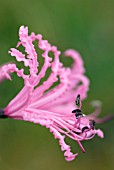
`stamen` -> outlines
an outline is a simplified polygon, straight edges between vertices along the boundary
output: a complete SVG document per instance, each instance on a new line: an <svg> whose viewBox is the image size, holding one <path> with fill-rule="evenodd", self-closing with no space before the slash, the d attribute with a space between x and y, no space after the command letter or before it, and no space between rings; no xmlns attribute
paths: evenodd
<svg viewBox="0 0 114 170"><path fill-rule="evenodd" d="M80 133L82 132L72 131L74 133L78 135L82 134Z"/></svg>
<svg viewBox="0 0 114 170"><path fill-rule="evenodd" d="M87 127L89 126L86 126L82 128L82 133L86 130L90 129Z"/></svg>
<svg viewBox="0 0 114 170"><path fill-rule="evenodd" d="M0 119L4 119L9 117L4 114L4 109L0 109Z"/></svg>
<svg viewBox="0 0 114 170"><path fill-rule="evenodd" d="M72 113L76 113L76 110L78 109L76 109L72 111Z"/></svg>
<svg viewBox="0 0 114 170"><path fill-rule="evenodd" d="M81 111L80 109L76 109L71 112L73 113L77 113L75 115L77 120L79 117L83 117L84 115Z"/></svg>
<svg viewBox="0 0 114 170"><path fill-rule="evenodd" d="M89 124L92 129L93 130L94 130L96 122L93 120L89 120Z"/></svg>
<svg viewBox="0 0 114 170"><path fill-rule="evenodd" d="M83 117L83 113L78 109L76 111L75 117L76 115L76 118Z"/></svg>
<svg viewBox="0 0 114 170"><path fill-rule="evenodd" d="M80 107L80 94L78 94L76 98L76 102L75 100L77 106Z"/></svg>

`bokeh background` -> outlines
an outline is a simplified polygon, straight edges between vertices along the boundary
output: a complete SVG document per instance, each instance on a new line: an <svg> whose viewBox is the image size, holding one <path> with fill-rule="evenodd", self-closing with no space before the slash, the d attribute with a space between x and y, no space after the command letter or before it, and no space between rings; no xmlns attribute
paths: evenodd
<svg viewBox="0 0 114 170"><path fill-rule="evenodd" d="M104 116L114 112L114 37L114 0L39 0L0 0L0 64L13 60L8 53L8 51L11 47L15 47L18 40L18 31L20 26L23 25L28 26L30 32L32 31L43 34L43 39L48 39L51 44L58 46L59 50L63 51L69 48L73 48L79 51L83 57L86 69L86 74L89 78L91 82L90 89L87 100L83 101L83 111L88 114L91 109L89 104L91 100L97 99L102 101L103 107L101 116ZM66 162L58 144L58 141L54 139L52 134L50 134L48 129L32 123L7 119L8 120L0 120L0 170L43 170L47 169L52 170L72 170L76 169L83 170L102 170L114 170L114 120L108 123L99 126L105 133L105 137L103 140L97 137L96 137L90 141L82 142L86 150L86 154L81 153L81 152L75 141L69 141L72 145L73 151L79 152L79 155L74 162ZM5 81L0 85L0 108L5 107L11 99L15 96L22 86L22 81L13 74L13 82ZM68 66L69 60L66 63Z"/></svg>

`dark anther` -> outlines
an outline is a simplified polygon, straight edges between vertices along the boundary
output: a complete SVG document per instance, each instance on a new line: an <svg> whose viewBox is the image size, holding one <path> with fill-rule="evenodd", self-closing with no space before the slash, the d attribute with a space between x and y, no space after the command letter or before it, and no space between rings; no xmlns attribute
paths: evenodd
<svg viewBox="0 0 114 170"><path fill-rule="evenodd" d="M76 113L76 109L72 111L72 113Z"/></svg>
<svg viewBox="0 0 114 170"><path fill-rule="evenodd" d="M76 118L83 117L83 114L80 109L76 109L71 112L74 113L75 113Z"/></svg>
<svg viewBox="0 0 114 170"><path fill-rule="evenodd" d="M76 102L75 100L77 106L81 105L80 104L80 94L78 94L76 98Z"/></svg>
<svg viewBox="0 0 114 170"><path fill-rule="evenodd" d="M80 111L82 110L76 109L76 115L75 113L76 118L83 117L83 113Z"/></svg>
<svg viewBox="0 0 114 170"><path fill-rule="evenodd" d="M71 112L73 113L81 113L81 110L80 109L76 109Z"/></svg>
<svg viewBox="0 0 114 170"><path fill-rule="evenodd" d="M86 130L90 129L86 126L82 128L82 133Z"/></svg>
<svg viewBox="0 0 114 170"><path fill-rule="evenodd" d="M81 134L81 132L72 131L76 134L79 135Z"/></svg>
<svg viewBox="0 0 114 170"><path fill-rule="evenodd" d="M4 119L9 117L4 114L4 110L2 109L0 109L0 119Z"/></svg>
<svg viewBox="0 0 114 170"><path fill-rule="evenodd" d="M71 112L73 113L81 113L81 110L80 109L76 109Z"/></svg>
<svg viewBox="0 0 114 170"><path fill-rule="evenodd" d="M89 124L92 129L94 130L94 129L96 122L93 120L89 120Z"/></svg>

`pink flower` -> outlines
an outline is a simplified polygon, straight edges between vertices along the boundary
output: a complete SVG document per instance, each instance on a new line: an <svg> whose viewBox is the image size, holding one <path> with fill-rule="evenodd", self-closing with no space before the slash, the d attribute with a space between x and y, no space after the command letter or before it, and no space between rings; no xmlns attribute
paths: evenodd
<svg viewBox="0 0 114 170"><path fill-rule="evenodd" d="M9 117L10 118L28 121L44 126L49 129L53 133L54 137L59 139L59 143L61 146L61 150L64 151L65 160L69 161L73 160L78 154L73 154L71 151L70 146L66 144L64 139L67 136L76 141L84 153L85 151L80 141L92 139L96 134L103 139L103 133L100 129L96 130L95 127L95 123L101 123L112 117L109 117L102 119L97 118L100 112L100 106L98 102L94 113L85 116L81 110L81 100L84 100L87 96L87 92L89 88L89 82L88 78L84 74L85 70L83 65L83 61L80 56L79 53L74 50L68 50L63 54L72 58L74 62L71 68L67 68L63 66L59 59L60 51L58 51L57 47L50 45L47 40L43 40L40 34L36 35L32 33L28 36L28 28L21 25L19 32L19 37L20 41L17 43L17 48L22 45L25 49L26 54L24 54L15 48L11 48L9 52L11 55L15 57L18 62L24 62L25 67L29 68L29 74L25 76L24 69L19 70L15 64L9 63L0 67L0 82L5 78L11 80L10 73L16 72L17 76L21 77L24 81L24 86L17 96L8 104L6 108L0 110L0 117L3 118ZM42 50L42 55L44 63L40 71L38 67L40 68L37 58L42 57L37 55L33 43L36 39L38 42L38 48ZM41 84L39 84L41 79L45 77L46 73L49 68L52 70L48 78ZM54 56L53 61L50 56L50 52L52 52ZM58 85L53 86L56 81ZM76 106L75 103L75 98L76 100Z"/></svg>

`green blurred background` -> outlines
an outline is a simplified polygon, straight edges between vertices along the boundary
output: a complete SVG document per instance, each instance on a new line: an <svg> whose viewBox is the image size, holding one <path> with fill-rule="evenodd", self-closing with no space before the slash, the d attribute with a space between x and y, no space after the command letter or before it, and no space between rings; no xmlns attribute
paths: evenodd
<svg viewBox="0 0 114 170"><path fill-rule="evenodd" d="M51 44L58 46L59 50L63 51L69 48L73 48L79 51L84 59L86 70L86 74L90 79L91 82L90 89L87 100L83 102L83 109L85 113L89 113L91 110L89 105L90 101L96 99L101 100L103 104L103 108L101 116L104 116L110 113L114 113L114 97L113 93L114 83L114 0L47 0L0 0L0 64L13 60L7 52L11 47L15 47L18 40L18 31L20 26L24 25L29 27L29 32L34 31L34 32L43 34L43 39L48 39ZM58 144L58 141L54 139L52 134L49 133L49 130L44 127L27 122L12 120L0 120L0 170L43 170L47 169L52 170L75 170L73 169L86 170L113 170L114 168L114 121L98 126L105 131L105 137L103 140L97 137L89 141L82 142L86 150L86 154L82 154L75 141L69 141L72 145L72 149L79 152L79 156L72 162L66 162ZM5 81L0 85L0 108L5 107L7 104L16 94L22 88L22 81L13 74L13 82Z"/></svg>

